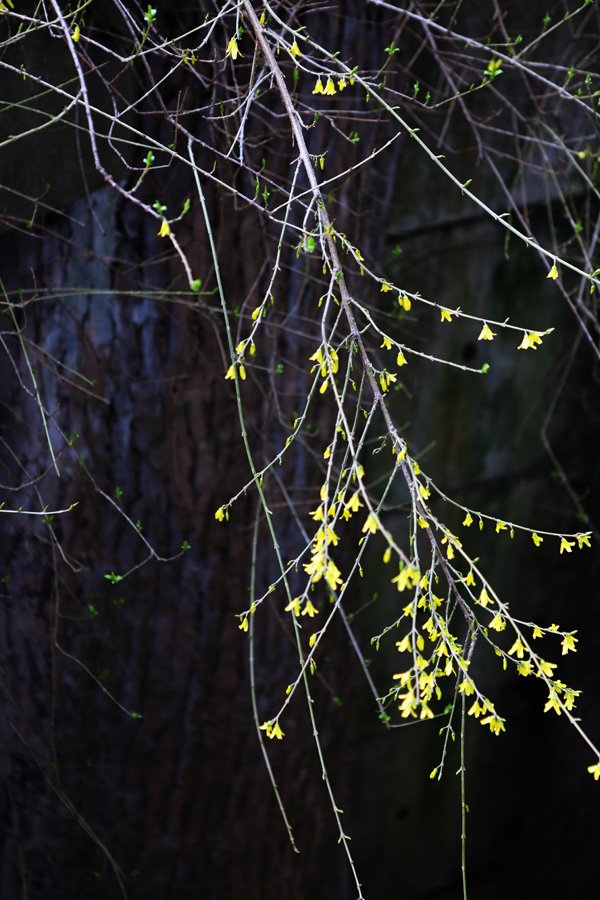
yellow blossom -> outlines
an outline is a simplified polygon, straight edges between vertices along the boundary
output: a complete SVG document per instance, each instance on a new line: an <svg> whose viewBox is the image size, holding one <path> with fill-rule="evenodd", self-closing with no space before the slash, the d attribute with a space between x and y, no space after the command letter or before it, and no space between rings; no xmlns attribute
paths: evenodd
<svg viewBox="0 0 600 900"><path fill-rule="evenodd" d="M475 584L475 580L472 571L470 571L467 576L465 580L465 584L468 586L472 586Z"/></svg>
<svg viewBox="0 0 600 900"><path fill-rule="evenodd" d="M559 700L555 691L551 690L547 701L544 707L544 713L552 709L559 715L561 714L561 709Z"/></svg>
<svg viewBox="0 0 600 900"><path fill-rule="evenodd" d="M299 618L300 612L300 597L291 600L285 608L285 611L292 611L295 616Z"/></svg>
<svg viewBox="0 0 600 900"><path fill-rule="evenodd" d="M215 519L218 521L223 521L225 517L225 509L222 505L215 513Z"/></svg>
<svg viewBox="0 0 600 900"><path fill-rule="evenodd" d="M308 600L305 605L304 609L303 609L301 614L302 616L307 615L311 618L315 616L319 612L314 606L310 600Z"/></svg>
<svg viewBox="0 0 600 900"><path fill-rule="evenodd" d="M248 618L244 617L241 622L239 626L239 629L245 632L249 631L248 630Z"/></svg>
<svg viewBox="0 0 600 900"><path fill-rule="evenodd" d="M321 77L319 76L315 87L313 91L313 94L321 94L325 93L321 80Z"/></svg>
<svg viewBox="0 0 600 900"><path fill-rule="evenodd" d="M548 677L552 679L553 673L553 669L557 668L557 665L541 659L538 662L539 671L538 672L538 677L541 677L542 673Z"/></svg>
<svg viewBox="0 0 600 900"><path fill-rule="evenodd" d="M268 738L275 738L281 739L285 735L276 721L275 723L266 721L260 726L260 730L265 730Z"/></svg>
<svg viewBox="0 0 600 900"><path fill-rule="evenodd" d="M392 583L396 583L398 591L403 592L407 587L414 586L418 583L421 574L415 569L410 566L404 566L396 577L392 579Z"/></svg>
<svg viewBox="0 0 600 900"><path fill-rule="evenodd" d="M584 545L590 548L590 541L591 533L586 534L579 534L576 536L577 538L579 549L583 548Z"/></svg>
<svg viewBox="0 0 600 900"><path fill-rule="evenodd" d="M324 93L328 95L332 95L336 93L335 85L330 75L327 80L326 86L324 92Z"/></svg>
<svg viewBox="0 0 600 900"><path fill-rule="evenodd" d="M392 552L392 548L391 547L387 547L385 552L384 553L383 558L383 562L386 564L390 561Z"/></svg>
<svg viewBox="0 0 600 900"><path fill-rule="evenodd" d="M536 547L539 547L542 542L543 542L543 538L539 536L535 533L532 534L532 539Z"/></svg>
<svg viewBox="0 0 600 900"><path fill-rule="evenodd" d="M392 286L384 282L382 282L381 287L381 292L387 292L392 290Z"/></svg>
<svg viewBox="0 0 600 900"><path fill-rule="evenodd" d="M598 780L600 777L600 761L596 764L588 767L587 771L591 774L593 774L595 780Z"/></svg>
<svg viewBox="0 0 600 900"><path fill-rule="evenodd" d="M518 347L518 349L537 349L536 344L541 344L542 340L541 336L538 334L533 332L529 332L524 334L521 344Z"/></svg>
<svg viewBox="0 0 600 900"><path fill-rule="evenodd" d="M294 57L299 57L302 55L296 40L295 39L290 50L291 55Z"/></svg>
<svg viewBox="0 0 600 900"><path fill-rule="evenodd" d="M498 533L502 530L505 530L507 527L506 523L497 520L496 525L496 533Z"/></svg>
<svg viewBox="0 0 600 900"><path fill-rule="evenodd" d="M382 391L384 394L388 389L390 384L396 381L397 377L396 373L383 372L380 376L379 379Z"/></svg>
<svg viewBox="0 0 600 900"><path fill-rule="evenodd" d="M398 366L401 366L407 364L407 361L402 351L400 350L398 354L396 362Z"/></svg>
<svg viewBox="0 0 600 900"><path fill-rule="evenodd" d="M543 637L543 632L536 625L533 630L533 635L532 635L534 639Z"/></svg>
<svg viewBox="0 0 600 900"><path fill-rule="evenodd" d="M503 619L499 613L497 613L489 624L489 627L499 632L505 629L506 625L505 621Z"/></svg>
<svg viewBox="0 0 600 900"><path fill-rule="evenodd" d="M338 82L338 88L341 92L347 85L346 79L343 76Z"/></svg>
<svg viewBox="0 0 600 900"><path fill-rule="evenodd" d="M565 635L561 644L562 648L562 655L566 655L570 650L574 652L576 651L575 643L579 640L572 635Z"/></svg>
<svg viewBox="0 0 600 900"><path fill-rule="evenodd" d="M452 315L456 313L447 309L441 308L441 322L447 321L450 322L452 321Z"/></svg>
<svg viewBox="0 0 600 900"><path fill-rule="evenodd" d="M420 484L419 487L419 491L421 495L421 497L425 500L429 498L430 494L430 492L428 488Z"/></svg>
<svg viewBox="0 0 600 900"><path fill-rule="evenodd" d="M234 37L229 40L226 56L230 56L235 61L238 56L242 56L239 50L238 43L236 37Z"/></svg>
<svg viewBox="0 0 600 900"><path fill-rule="evenodd" d="M406 312L410 311L411 307L411 302L408 296L404 295L400 295L398 299L399 304Z"/></svg>
<svg viewBox="0 0 600 900"><path fill-rule="evenodd" d="M368 531L373 534L378 530L378 525L376 520L373 514L369 514L362 528L362 533L366 533Z"/></svg>
<svg viewBox="0 0 600 900"><path fill-rule="evenodd" d="M170 228L169 224L166 219L163 218L162 224L158 233L158 236L163 237L169 236L171 232L170 233Z"/></svg>
<svg viewBox="0 0 600 900"><path fill-rule="evenodd" d="M562 554L564 549L565 550L570 553L573 550L571 549L575 544L575 542L569 542L566 537L562 537L560 547L560 553Z"/></svg>
<svg viewBox="0 0 600 900"><path fill-rule="evenodd" d="M558 272L556 264L553 264L553 265L548 273L546 277L555 280L558 278Z"/></svg>
<svg viewBox="0 0 600 900"><path fill-rule="evenodd" d="M467 527L471 525L473 521L471 514L468 511L467 514L462 524L462 525Z"/></svg>
<svg viewBox="0 0 600 900"><path fill-rule="evenodd" d="M491 715L481 720L481 725L489 724L491 730L494 734L498 735L501 731L505 731L504 722L495 715Z"/></svg>
<svg viewBox="0 0 600 900"><path fill-rule="evenodd" d="M478 601L481 605L485 607L492 601L484 587L479 597Z"/></svg>
<svg viewBox="0 0 600 900"><path fill-rule="evenodd" d="M519 662L517 665L517 669L518 673L524 677L526 677L530 674L532 666L531 661L527 661Z"/></svg>
<svg viewBox="0 0 600 900"><path fill-rule="evenodd" d="M71 35L72 39L74 42L78 42L80 37L80 29L79 25L77 25Z"/></svg>
<svg viewBox="0 0 600 900"><path fill-rule="evenodd" d="M383 348L387 349L391 349L392 347L392 343L388 338L384 336L383 342L381 346Z"/></svg>
<svg viewBox="0 0 600 900"><path fill-rule="evenodd" d="M487 323L484 323L481 331L478 337L478 340L491 340L495 337L496 333L492 332Z"/></svg>
<svg viewBox="0 0 600 900"><path fill-rule="evenodd" d="M259 307L254 309L251 316L252 320L256 320L259 316L261 312L261 307Z"/></svg>
<svg viewBox="0 0 600 900"><path fill-rule="evenodd" d="M325 580L328 584L331 590L336 590L338 586L342 585L343 581L340 570L337 567L332 560L329 560L324 575Z"/></svg>
<svg viewBox="0 0 600 900"><path fill-rule="evenodd" d="M468 711L468 715L472 715L476 718L478 718L480 714L485 710L480 706L479 701L475 701Z"/></svg>
<svg viewBox="0 0 600 900"><path fill-rule="evenodd" d="M473 694L475 689L473 684L470 680L466 679L461 682L459 686L459 691L466 696Z"/></svg>
<svg viewBox="0 0 600 900"><path fill-rule="evenodd" d="M524 647L519 637L517 639L512 646L508 652L509 655L516 654L519 659L522 659L524 654Z"/></svg>
<svg viewBox="0 0 600 900"><path fill-rule="evenodd" d="M421 516L418 520L418 524L421 528L425 529L430 527L427 521Z"/></svg>

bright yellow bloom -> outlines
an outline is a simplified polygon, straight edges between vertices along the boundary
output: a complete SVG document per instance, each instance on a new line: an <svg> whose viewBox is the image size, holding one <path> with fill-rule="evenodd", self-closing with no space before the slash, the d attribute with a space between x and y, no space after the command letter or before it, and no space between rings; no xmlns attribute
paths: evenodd
<svg viewBox="0 0 600 900"><path fill-rule="evenodd" d="M256 320L259 316L261 312L261 307L257 307L259 308L254 309L251 316L252 320Z"/></svg>
<svg viewBox="0 0 600 900"><path fill-rule="evenodd" d="M562 648L562 655L566 655L570 650L574 652L576 651L575 643L579 640L572 635L565 635L561 644Z"/></svg>
<svg viewBox="0 0 600 900"><path fill-rule="evenodd" d="M479 597L478 601L481 605L485 607L492 601L484 587Z"/></svg>
<svg viewBox="0 0 600 900"><path fill-rule="evenodd" d="M560 551L561 555L563 553L563 549L570 553L573 550L571 549L575 544L575 542L569 542L564 536L561 540Z"/></svg>
<svg viewBox="0 0 600 900"><path fill-rule="evenodd" d="M518 349L537 349L536 344L541 344L542 340L541 336L539 334L532 332L528 333L525 333L521 343L518 347Z"/></svg>
<svg viewBox="0 0 600 900"><path fill-rule="evenodd" d="M260 730L265 730L267 735L271 739L275 737L281 739L284 735L278 723L269 722L267 721L260 726Z"/></svg>
<svg viewBox="0 0 600 900"><path fill-rule="evenodd" d="M502 530L505 530L507 527L506 523L497 520L496 525L496 533L498 533Z"/></svg>
<svg viewBox="0 0 600 900"><path fill-rule="evenodd" d="M402 351L400 350L398 354L396 362L399 367L408 363Z"/></svg>
<svg viewBox="0 0 600 900"><path fill-rule="evenodd" d="M499 632L505 629L506 625L505 621L503 619L499 613L496 614L490 623L489 627Z"/></svg>
<svg viewBox="0 0 600 900"><path fill-rule="evenodd" d="M373 514L369 514L362 528L362 533L366 533L368 531L373 534L378 530L378 525L376 520Z"/></svg>
<svg viewBox="0 0 600 900"><path fill-rule="evenodd" d="M464 679L459 686L459 691L466 696L473 694L475 689L473 683L468 679Z"/></svg>
<svg viewBox="0 0 600 900"><path fill-rule="evenodd" d="M596 764L588 767L587 771L591 774L593 774L595 780L598 780L600 777L600 761Z"/></svg>
<svg viewBox="0 0 600 900"><path fill-rule="evenodd" d="M583 548L584 545L590 548L590 541L591 533L586 534L579 534L576 536L577 538L579 549Z"/></svg>
<svg viewBox="0 0 600 900"><path fill-rule="evenodd" d="M534 639L543 637L543 632L536 626L533 631L533 635L532 635Z"/></svg>
<svg viewBox="0 0 600 900"><path fill-rule="evenodd" d="M404 566L396 577L392 579L392 583L396 583L398 591L402 592L409 586L415 587L419 581L420 573L415 569L410 566Z"/></svg>
<svg viewBox="0 0 600 900"><path fill-rule="evenodd" d="M517 639L512 646L508 652L509 656L515 653L519 659L522 659L524 654L524 647L519 637Z"/></svg>
<svg viewBox="0 0 600 900"><path fill-rule="evenodd" d="M472 571L470 571L467 576L465 580L465 584L468 586L472 586L475 584L475 580Z"/></svg>
<svg viewBox="0 0 600 900"><path fill-rule="evenodd" d="M229 40L226 56L230 56L235 61L238 56L242 56L239 50L238 43L236 37L234 37Z"/></svg>
<svg viewBox="0 0 600 900"><path fill-rule="evenodd" d="M302 616L307 615L311 618L315 616L319 612L314 606L310 600L308 600L301 614Z"/></svg>
<svg viewBox="0 0 600 900"><path fill-rule="evenodd" d="M553 671L558 665L540 659L538 664L539 666L538 677L541 677L541 673L552 679Z"/></svg>
<svg viewBox="0 0 600 900"><path fill-rule="evenodd" d="M411 302L408 296L404 295L400 295L398 299L399 304L406 312L410 311L411 307Z"/></svg>
<svg viewBox="0 0 600 900"><path fill-rule="evenodd" d="M302 55L296 40L295 39L290 50L291 55L294 57L299 57Z"/></svg>
<svg viewBox="0 0 600 900"><path fill-rule="evenodd" d="M533 541L536 547L539 547L542 542L543 542L543 538L539 536L535 533L533 533L532 536Z"/></svg>
<svg viewBox="0 0 600 900"><path fill-rule="evenodd" d="M293 598L288 604L285 608L285 611L292 611L295 616L299 618L300 612L300 598Z"/></svg>
<svg viewBox="0 0 600 900"><path fill-rule="evenodd" d="M385 372L381 374L379 379L382 391L384 394L388 389L390 384L396 381L397 375L396 373L391 373Z"/></svg>
<svg viewBox="0 0 600 900"><path fill-rule="evenodd" d="M492 340L497 334L493 332L485 322L478 337L478 340Z"/></svg>
<svg viewBox="0 0 600 900"><path fill-rule="evenodd" d="M556 264L553 264L553 265L548 273L546 277L555 280L558 278L558 272Z"/></svg>
<svg viewBox="0 0 600 900"><path fill-rule="evenodd" d="M215 519L218 521L222 521L225 517L225 509L222 505L215 513Z"/></svg>
<svg viewBox="0 0 600 900"><path fill-rule="evenodd" d="M544 713L553 708L557 715L561 715L561 709L559 700L555 691L551 690L547 701L544 707Z"/></svg>
<svg viewBox="0 0 600 900"><path fill-rule="evenodd" d="M78 42L80 37L80 29L79 25L77 25L71 35L72 39L74 42Z"/></svg>
<svg viewBox="0 0 600 900"><path fill-rule="evenodd" d="M386 337L384 337L381 347L387 349L391 349L392 347L392 342Z"/></svg>
<svg viewBox="0 0 600 900"><path fill-rule="evenodd" d="M489 724L491 730L494 734L498 735L501 731L505 731L504 722L495 715L491 715L481 720L481 725Z"/></svg>
<svg viewBox="0 0 600 900"><path fill-rule="evenodd" d="M473 521L471 514L468 511L467 514L462 524L462 525L467 527L471 525Z"/></svg>
<svg viewBox="0 0 600 900"><path fill-rule="evenodd" d="M386 283L384 281L381 285L381 292L387 292L392 290L392 286Z"/></svg>
<svg viewBox="0 0 600 900"><path fill-rule="evenodd" d="M343 76L338 82L338 88L341 92L347 85L346 79Z"/></svg>
<svg viewBox="0 0 600 900"><path fill-rule="evenodd" d="M169 224L166 219L163 218L162 224L158 233L158 236L163 237L169 236L171 232L170 233L170 228Z"/></svg>
<svg viewBox="0 0 600 900"><path fill-rule="evenodd" d="M330 75L327 80L326 86L324 92L325 94L330 95L334 95L336 92L335 85Z"/></svg>
<svg viewBox="0 0 600 900"><path fill-rule="evenodd" d="M419 487L419 491L421 495L421 497L425 500L429 498L430 494L430 492L428 488L420 484Z"/></svg>
<svg viewBox="0 0 600 900"><path fill-rule="evenodd" d="M321 81L321 77L319 76L315 87L312 93L315 94L324 94L325 92Z"/></svg>
<svg viewBox="0 0 600 900"><path fill-rule="evenodd" d="M244 617L241 622L239 626L239 629L245 632L249 631L248 630L248 618Z"/></svg>
<svg viewBox="0 0 600 900"><path fill-rule="evenodd" d="M324 575L325 580L328 584L331 590L336 590L338 586L342 585L343 581L340 570L337 567L332 560L329 560Z"/></svg>
<svg viewBox="0 0 600 900"><path fill-rule="evenodd" d="M452 321L452 315L456 313L447 309L441 308L441 322L447 321L450 322Z"/></svg>

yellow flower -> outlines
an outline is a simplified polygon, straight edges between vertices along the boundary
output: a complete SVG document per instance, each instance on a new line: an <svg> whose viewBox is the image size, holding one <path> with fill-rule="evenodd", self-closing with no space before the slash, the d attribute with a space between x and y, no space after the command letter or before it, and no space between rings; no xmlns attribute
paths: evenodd
<svg viewBox="0 0 600 900"><path fill-rule="evenodd" d="M468 511L467 514L462 524L462 525L467 527L471 525L473 521L471 514Z"/></svg>
<svg viewBox="0 0 600 900"><path fill-rule="evenodd" d="M294 57L299 57L302 55L296 40L295 39L290 50L291 55Z"/></svg>
<svg viewBox="0 0 600 900"><path fill-rule="evenodd" d="M395 382L397 377L398 376L394 373L383 372L380 376L380 382L381 388L384 393L388 390L390 383Z"/></svg>
<svg viewBox="0 0 600 900"><path fill-rule="evenodd" d="M472 571L470 571L465 580L465 584L468 586L472 586L475 585L475 580Z"/></svg>
<svg viewBox="0 0 600 900"><path fill-rule="evenodd" d="M311 618L315 616L319 612L314 606L310 600L308 600L301 614L303 615L307 615Z"/></svg>
<svg viewBox="0 0 600 900"><path fill-rule="evenodd" d="M577 640L573 635L565 635L562 642L562 655L566 655L570 650L576 652L575 644Z"/></svg>
<svg viewBox="0 0 600 900"><path fill-rule="evenodd" d="M330 75L327 80L326 86L324 92L325 94L330 95L334 95L336 92L335 85Z"/></svg>
<svg viewBox="0 0 600 900"><path fill-rule="evenodd" d="M315 94L324 94L325 92L321 81L321 77L319 76L315 87L312 93Z"/></svg>
<svg viewBox="0 0 600 900"><path fill-rule="evenodd" d="M241 622L239 626L239 629L245 632L249 631L248 630L248 621L247 617L244 617Z"/></svg>
<svg viewBox="0 0 600 900"><path fill-rule="evenodd" d="M481 720L481 725L489 724L491 730L494 734L498 735L501 731L505 731L504 722L495 715L491 715Z"/></svg>
<svg viewBox="0 0 600 900"><path fill-rule="evenodd" d="M484 323L481 331L478 337L478 340L491 340L495 337L496 333L492 332L487 323Z"/></svg>
<svg viewBox="0 0 600 900"><path fill-rule="evenodd" d="M387 349L391 349L392 347L392 342L386 337L384 337L381 347Z"/></svg>
<svg viewBox="0 0 600 900"><path fill-rule="evenodd" d="M218 521L223 521L225 517L225 509L222 505L215 513L215 519Z"/></svg>
<svg viewBox="0 0 600 900"><path fill-rule="evenodd" d="M255 308L252 313L251 317L253 321L257 319L259 316L261 312L261 307Z"/></svg>
<svg viewBox="0 0 600 900"><path fill-rule="evenodd" d="M347 85L346 79L343 76L338 82L338 88L341 92Z"/></svg>
<svg viewBox="0 0 600 900"><path fill-rule="evenodd" d="M576 536L577 538L579 549L583 548L584 545L590 548L590 541L591 533L586 534L579 534Z"/></svg>
<svg viewBox="0 0 600 900"><path fill-rule="evenodd" d="M0 15L2 15L7 11L8 11L9 6L11 9L15 9L13 5L12 0L5 0L8 5L7 7L4 2L0 2Z"/></svg>
<svg viewBox="0 0 600 900"><path fill-rule="evenodd" d="M505 629L506 625L505 621L502 618L499 613L497 613L489 624L489 627L499 632Z"/></svg>
<svg viewBox="0 0 600 900"><path fill-rule="evenodd" d="M536 625L533 630L533 632L532 636L534 639L543 637L543 632Z"/></svg>
<svg viewBox="0 0 600 900"><path fill-rule="evenodd" d="M325 580L331 589L335 591L338 586L343 584L343 580L340 571L331 559L329 560L324 576Z"/></svg>
<svg viewBox="0 0 600 900"><path fill-rule="evenodd" d="M593 774L595 780L598 780L600 777L600 761L596 764L588 767L587 771L591 774Z"/></svg>
<svg viewBox="0 0 600 900"><path fill-rule="evenodd" d="M535 533L533 533L532 536L533 541L536 547L539 547L542 542L543 542L543 538L539 536Z"/></svg>
<svg viewBox="0 0 600 900"><path fill-rule="evenodd" d="M561 714L561 709L559 701L556 693L552 690L551 690L547 701L544 707L544 712L554 709L558 716Z"/></svg>
<svg viewBox="0 0 600 900"><path fill-rule="evenodd" d="M556 264L553 264L553 265L548 273L546 277L555 280L558 278L558 272Z"/></svg>
<svg viewBox="0 0 600 900"><path fill-rule="evenodd" d="M163 218L162 224L158 233L158 236L165 237L170 235L170 228L169 224L166 219Z"/></svg>
<svg viewBox="0 0 600 900"><path fill-rule="evenodd" d="M556 668L557 665L544 660L540 659L538 664L539 666L538 677L541 677L542 673L551 679L553 676L552 670Z"/></svg>
<svg viewBox="0 0 600 900"><path fill-rule="evenodd" d="M411 302L408 296L403 295L398 298L399 305L406 311L410 311L411 307Z"/></svg>
<svg viewBox="0 0 600 900"><path fill-rule="evenodd" d="M447 309L441 308L441 322L447 321L450 322L452 321L451 315L456 314L451 311Z"/></svg>
<svg viewBox="0 0 600 900"><path fill-rule="evenodd" d="M478 601L481 605L485 607L491 602L492 602L485 588L483 588L479 597Z"/></svg>
<svg viewBox="0 0 600 900"><path fill-rule="evenodd" d="M541 336L539 334L532 332L528 333L525 333L521 343L517 349L529 349L527 348L537 349L535 345L537 344L541 344L542 340Z"/></svg>
<svg viewBox="0 0 600 900"><path fill-rule="evenodd" d="M506 523L497 520L496 525L496 533L498 533L502 530L505 530L507 527Z"/></svg>
<svg viewBox="0 0 600 900"><path fill-rule="evenodd" d="M562 537L561 541L560 550L561 555L565 549L569 553L573 551L571 549L575 544L575 542L569 542L566 537Z"/></svg>
<svg viewBox="0 0 600 900"><path fill-rule="evenodd" d="M225 376L225 380L232 380L235 378L235 374L234 365L230 366Z"/></svg>
<svg viewBox="0 0 600 900"><path fill-rule="evenodd" d="M79 25L77 25L71 35L72 39L74 42L78 42L80 37L80 29Z"/></svg>
<svg viewBox="0 0 600 900"><path fill-rule="evenodd" d="M419 491L421 495L421 497L425 500L429 498L430 494L430 492L428 488L422 485L419 485Z"/></svg>
<svg viewBox="0 0 600 900"><path fill-rule="evenodd" d="M518 674L522 675L523 677L527 677L531 671L532 665L531 661L526 661L517 663L517 668Z"/></svg>
<svg viewBox="0 0 600 900"><path fill-rule="evenodd" d="M362 533L366 533L368 531L373 534L378 530L378 525L376 520L373 514L369 514L362 528Z"/></svg>
<svg viewBox="0 0 600 900"><path fill-rule="evenodd" d="M285 611L292 611L295 616L299 618L300 612L300 598L293 598L288 604L285 608Z"/></svg>
<svg viewBox="0 0 600 900"><path fill-rule="evenodd" d="M396 362L398 366L401 366L407 364L407 361L402 351L399 351Z"/></svg>
<svg viewBox="0 0 600 900"><path fill-rule="evenodd" d="M517 639L512 646L508 652L509 655L516 654L519 659L522 659L524 654L524 647L519 637Z"/></svg>
<svg viewBox="0 0 600 900"><path fill-rule="evenodd" d="M461 682L459 686L459 692L463 693L466 696L473 694L475 689L473 684L470 680L466 679Z"/></svg>
<svg viewBox="0 0 600 900"><path fill-rule="evenodd" d="M388 284L384 282L381 285L381 292L387 292L392 290L392 287Z"/></svg>
<svg viewBox="0 0 600 900"><path fill-rule="evenodd" d="M239 50L238 43L236 37L234 37L229 40L226 56L230 56L235 61L238 56L242 56Z"/></svg>

